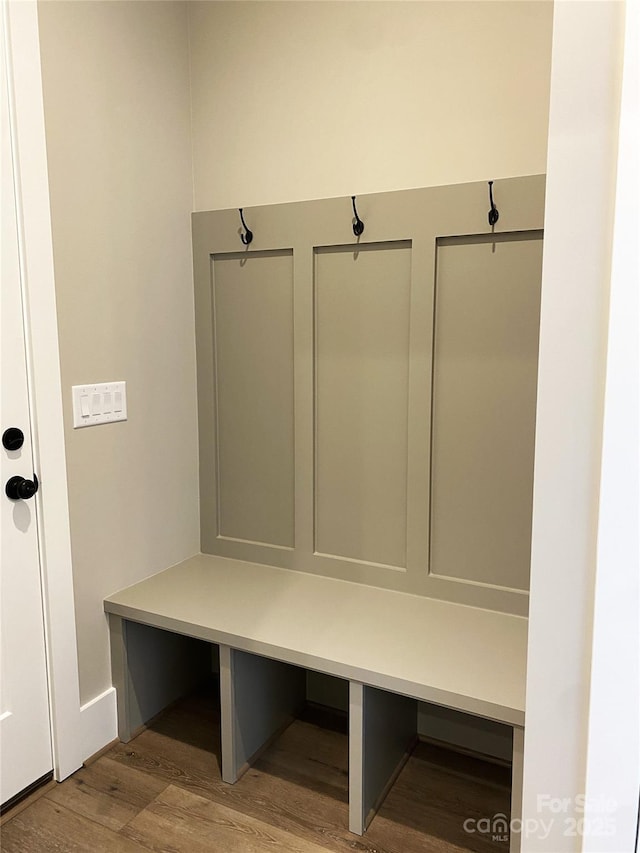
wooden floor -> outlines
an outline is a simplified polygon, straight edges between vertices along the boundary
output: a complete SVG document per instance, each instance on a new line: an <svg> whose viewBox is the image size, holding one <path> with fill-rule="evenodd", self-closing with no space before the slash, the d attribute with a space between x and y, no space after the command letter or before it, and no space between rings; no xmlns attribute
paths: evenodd
<svg viewBox="0 0 640 853"><path fill-rule="evenodd" d="M212 690L181 701L129 744L120 744L61 784L56 784L26 808L5 820L0 841L2 853L43 853L51 851L112 851L116 853L213 853L278 853L344 853L454 853L458 851L508 851L508 843L477 833L467 834L462 826L466 818L490 817L500 812L509 816L509 770L420 743L363 839L348 832L348 746L345 719L337 714L310 710L295 722L234 787L221 781L217 699Z"/></svg>

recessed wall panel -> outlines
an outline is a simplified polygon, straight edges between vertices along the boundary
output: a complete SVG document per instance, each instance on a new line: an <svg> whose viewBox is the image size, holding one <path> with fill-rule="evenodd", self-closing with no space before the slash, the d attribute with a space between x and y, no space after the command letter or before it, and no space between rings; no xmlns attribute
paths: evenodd
<svg viewBox="0 0 640 853"><path fill-rule="evenodd" d="M407 242L316 249L315 257L315 551L319 553L403 569L406 565L408 387L409 363L409 321L411 282L411 245Z"/></svg>
<svg viewBox="0 0 640 853"><path fill-rule="evenodd" d="M529 588L532 499L542 256L542 232L527 233L438 240L434 332L430 574L519 590Z"/></svg>
<svg viewBox="0 0 640 853"><path fill-rule="evenodd" d="M212 262L215 382L215 408L217 432L217 518L219 536L274 546L294 547L293 288L293 256L291 250L214 255Z"/></svg>

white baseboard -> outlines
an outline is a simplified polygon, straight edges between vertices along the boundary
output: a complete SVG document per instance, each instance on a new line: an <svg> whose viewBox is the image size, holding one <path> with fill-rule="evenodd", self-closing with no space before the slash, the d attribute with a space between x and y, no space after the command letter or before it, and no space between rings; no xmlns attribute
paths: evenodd
<svg viewBox="0 0 640 853"><path fill-rule="evenodd" d="M84 705L80 709L80 735L82 748L81 753L83 762L117 738L117 727L116 694L115 688L111 687Z"/></svg>

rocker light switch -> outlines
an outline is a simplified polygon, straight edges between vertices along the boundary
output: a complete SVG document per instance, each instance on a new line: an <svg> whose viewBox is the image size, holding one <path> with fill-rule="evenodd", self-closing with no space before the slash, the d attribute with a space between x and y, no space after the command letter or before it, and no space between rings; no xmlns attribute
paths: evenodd
<svg viewBox="0 0 640 853"><path fill-rule="evenodd" d="M119 421L127 420L126 385L124 381L106 383L77 386L72 386L73 412L73 429Z"/></svg>

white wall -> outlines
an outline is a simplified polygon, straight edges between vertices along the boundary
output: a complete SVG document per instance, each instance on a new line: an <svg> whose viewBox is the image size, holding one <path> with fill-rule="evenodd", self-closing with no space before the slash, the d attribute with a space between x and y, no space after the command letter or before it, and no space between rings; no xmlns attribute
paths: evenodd
<svg viewBox="0 0 640 853"><path fill-rule="evenodd" d="M625 47L618 160L605 397L605 407L590 691L586 781L585 791L590 804L584 818L594 826L607 818L613 830L604 837L593 832L584 844L587 853L613 853L634 848L637 829L640 783L640 545L638 529L640 518L640 333L640 303L638 291L640 267L640 40L640 5L632 2L626 6ZM603 814L602 802L610 802L612 811ZM620 736L611 737L613 719Z"/></svg>
<svg viewBox="0 0 640 853"><path fill-rule="evenodd" d="M398 2L190 2L195 210L245 206L543 173L546 159L552 12L551 2L453 2L449 0Z"/></svg>
<svg viewBox="0 0 640 853"><path fill-rule="evenodd" d="M187 8L182 2L50 2L39 5L41 49L64 407L81 701L87 703L111 687L107 626L101 603L104 596L198 552L197 441L190 227L192 200ZM124 423L72 431L69 390L73 384L126 379L129 420ZM114 697L104 694L111 712Z"/></svg>
<svg viewBox="0 0 640 853"><path fill-rule="evenodd" d="M545 224L534 499L524 771L525 776L523 818L532 822L530 834L523 841L523 853L563 853L582 849L582 835L570 821L582 819L580 796L585 792L589 726L595 576L597 559L603 413L620 94L624 7L622 3L560 1L555 4ZM619 730L616 717L608 719L608 736L632 747L628 732ZM615 610L609 610L604 624L614 625L619 617Z"/></svg>

